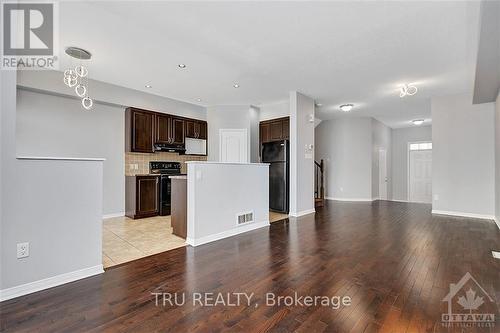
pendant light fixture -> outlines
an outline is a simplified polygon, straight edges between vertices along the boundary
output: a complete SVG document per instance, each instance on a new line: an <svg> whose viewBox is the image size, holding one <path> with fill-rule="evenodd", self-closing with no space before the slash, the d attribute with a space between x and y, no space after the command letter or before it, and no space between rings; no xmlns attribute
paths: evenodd
<svg viewBox="0 0 500 333"><path fill-rule="evenodd" d="M411 84L404 84L404 85L400 87L400 97L402 98L406 96L412 96L416 94L418 90L417 87Z"/></svg>
<svg viewBox="0 0 500 333"><path fill-rule="evenodd" d="M64 71L64 77L63 82L69 87L74 89L76 95L81 98L81 103L84 109L91 110L93 106L93 100L89 97L88 78L88 68L84 66L82 61L87 61L91 59L91 53L83 49L76 47L68 47L65 51L66 54L73 58L78 60L78 65L72 69L71 68Z"/></svg>

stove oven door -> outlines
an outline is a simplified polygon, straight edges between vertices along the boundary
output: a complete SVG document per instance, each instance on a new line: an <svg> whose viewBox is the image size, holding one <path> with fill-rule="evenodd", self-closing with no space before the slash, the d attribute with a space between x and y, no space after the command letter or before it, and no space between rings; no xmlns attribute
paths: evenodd
<svg viewBox="0 0 500 333"><path fill-rule="evenodd" d="M159 201L159 215L163 216L172 214L171 213L171 179L166 175L162 175L160 180L160 187L159 192L160 190Z"/></svg>

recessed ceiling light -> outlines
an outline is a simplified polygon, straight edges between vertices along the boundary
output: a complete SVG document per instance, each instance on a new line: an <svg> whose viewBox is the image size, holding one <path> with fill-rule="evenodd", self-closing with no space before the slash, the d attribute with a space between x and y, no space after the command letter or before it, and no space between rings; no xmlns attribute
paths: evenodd
<svg viewBox="0 0 500 333"><path fill-rule="evenodd" d="M197 98L197 101L200 102L203 100L201 98Z"/></svg>
<svg viewBox="0 0 500 333"><path fill-rule="evenodd" d="M179 64L178 67L182 69L186 68L186 65L184 64Z"/></svg>
<svg viewBox="0 0 500 333"><path fill-rule="evenodd" d="M239 88L239 84L236 83L232 86L235 88Z"/></svg>
<svg viewBox="0 0 500 333"><path fill-rule="evenodd" d="M152 86L148 84L144 86L147 88L152 88Z"/></svg>
<svg viewBox="0 0 500 333"><path fill-rule="evenodd" d="M421 125L423 124L425 120L423 119L414 119L416 120L412 120L412 123L417 126Z"/></svg>
<svg viewBox="0 0 500 333"><path fill-rule="evenodd" d="M351 111L354 105L352 104L344 104L339 107L341 111L346 112L347 112Z"/></svg>

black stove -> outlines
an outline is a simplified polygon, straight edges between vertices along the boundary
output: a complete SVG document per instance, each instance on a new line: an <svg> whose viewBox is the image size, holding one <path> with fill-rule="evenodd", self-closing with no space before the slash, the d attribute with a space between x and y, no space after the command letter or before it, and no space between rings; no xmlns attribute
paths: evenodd
<svg viewBox="0 0 500 333"><path fill-rule="evenodd" d="M151 161L150 164L150 174L160 174L159 199L159 215L163 216L171 214L171 180L169 176L173 175L177 175L181 174L181 162L173 162Z"/></svg>

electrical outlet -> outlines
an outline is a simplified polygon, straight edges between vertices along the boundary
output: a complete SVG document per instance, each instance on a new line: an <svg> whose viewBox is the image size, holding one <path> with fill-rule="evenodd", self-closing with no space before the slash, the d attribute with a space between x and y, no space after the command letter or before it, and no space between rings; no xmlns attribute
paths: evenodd
<svg viewBox="0 0 500 333"><path fill-rule="evenodd" d="M22 258L29 257L29 242L24 242L26 243L18 243L17 246L17 257L18 259Z"/></svg>

